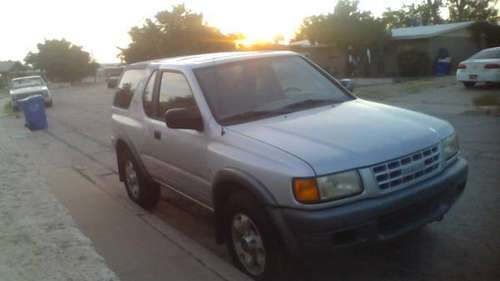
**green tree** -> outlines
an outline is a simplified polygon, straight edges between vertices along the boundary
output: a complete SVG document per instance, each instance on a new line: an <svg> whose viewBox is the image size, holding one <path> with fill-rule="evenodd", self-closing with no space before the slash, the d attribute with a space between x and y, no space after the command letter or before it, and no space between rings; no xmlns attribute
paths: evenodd
<svg viewBox="0 0 500 281"><path fill-rule="evenodd" d="M413 26L418 25L423 25L440 24L444 21L440 14L440 10L443 6L443 0L427 0L416 4L404 5L400 10L394 10L388 9L384 12L382 16L382 20L388 29Z"/></svg>
<svg viewBox="0 0 500 281"><path fill-rule="evenodd" d="M385 34L384 25L382 21L373 17L370 12L360 11L358 7L359 1L340 0L335 7L334 12L326 15L318 15L309 17L304 20L296 36L295 40L307 39L315 43L334 44L343 48L347 48L347 46L362 47L369 47L378 43L384 38Z"/></svg>
<svg viewBox="0 0 500 281"><path fill-rule="evenodd" d="M167 10L157 13L154 19L147 19L142 26L132 27L129 33L132 42L127 47L120 50L119 58L123 61L130 63L158 58L209 52L233 50L235 46L233 41L239 37L238 35L224 35L216 28L203 24L203 18L202 14L194 13L189 10L182 4L174 6L171 10Z"/></svg>
<svg viewBox="0 0 500 281"><path fill-rule="evenodd" d="M61 40L45 40L45 42L37 44L38 52L34 53L30 51L25 58L25 62L30 65L35 69L39 69L45 71L48 79L53 81L68 82L74 82L79 81L85 77L95 75L98 65L91 57L89 53L83 50L83 48L63 39Z"/></svg>
<svg viewBox="0 0 500 281"><path fill-rule="evenodd" d="M495 22L498 18L498 11L495 7L499 0L447 0L447 3L449 11L450 20L451 22L472 21L488 21Z"/></svg>

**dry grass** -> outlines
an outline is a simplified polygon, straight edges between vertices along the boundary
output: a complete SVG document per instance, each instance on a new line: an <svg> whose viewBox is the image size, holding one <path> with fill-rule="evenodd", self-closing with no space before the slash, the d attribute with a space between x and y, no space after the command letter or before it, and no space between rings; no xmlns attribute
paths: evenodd
<svg viewBox="0 0 500 281"><path fill-rule="evenodd" d="M487 94L485 95L484 95L476 97L473 98L473 101L476 106L500 106L500 96L496 95Z"/></svg>
<svg viewBox="0 0 500 281"><path fill-rule="evenodd" d="M441 88L456 83L454 77L440 77L436 78L426 78L414 80L405 80L392 84L381 85L367 86L356 88L354 92L359 97L368 99L373 100L383 100L387 98L404 95L415 94L430 89Z"/></svg>
<svg viewBox="0 0 500 281"><path fill-rule="evenodd" d="M10 99L0 99L0 116L7 116L15 114L15 113L11 105Z"/></svg>

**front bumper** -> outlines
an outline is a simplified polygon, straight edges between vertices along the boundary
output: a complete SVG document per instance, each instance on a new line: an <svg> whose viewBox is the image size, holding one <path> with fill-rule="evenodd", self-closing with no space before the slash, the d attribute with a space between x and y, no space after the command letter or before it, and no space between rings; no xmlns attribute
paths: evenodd
<svg viewBox="0 0 500 281"><path fill-rule="evenodd" d="M288 249L295 255L301 256L313 253L324 252L336 247L351 245L363 242L388 240L442 218L462 193L466 184L468 169L466 161L460 157L453 164L440 174L399 191L394 192L382 197L373 198L319 211L311 211L292 209L281 209L285 230L282 229L281 233L288 233L294 237L284 237L285 241L292 241L296 243Z"/></svg>

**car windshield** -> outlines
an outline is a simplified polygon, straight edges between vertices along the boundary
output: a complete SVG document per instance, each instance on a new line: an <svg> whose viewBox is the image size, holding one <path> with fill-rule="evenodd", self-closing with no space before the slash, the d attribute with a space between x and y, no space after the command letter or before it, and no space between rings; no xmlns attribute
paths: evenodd
<svg viewBox="0 0 500 281"><path fill-rule="evenodd" d="M38 86L42 86L45 84L43 80L41 78L37 77L34 77L30 78L16 79L11 81L11 87L12 89L16 89L30 87Z"/></svg>
<svg viewBox="0 0 500 281"><path fill-rule="evenodd" d="M353 99L337 86L335 82L317 69L303 58L299 56L281 56L269 58L253 59L200 68L194 71L214 115L221 124L228 125L314 107L346 101Z"/></svg>
<svg viewBox="0 0 500 281"><path fill-rule="evenodd" d="M470 58L471 59L500 59L500 48L495 48L497 49L489 49L483 50L477 53Z"/></svg>

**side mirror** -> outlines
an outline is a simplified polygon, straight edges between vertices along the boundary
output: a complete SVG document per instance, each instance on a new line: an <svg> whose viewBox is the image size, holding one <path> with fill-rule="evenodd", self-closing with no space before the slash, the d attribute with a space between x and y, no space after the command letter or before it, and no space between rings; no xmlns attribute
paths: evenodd
<svg viewBox="0 0 500 281"><path fill-rule="evenodd" d="M168 127L174 129L190 129L199 131L203 131L203 122L200 113L196 110L191 110L184 108L175 108L168 110L165 114L165 122Z"/></svg>
<svg viewBox="0 0 500 281"><path fill-rule="evenodd" d="M340 82L342 86L349 90L351 92L355 91L354 90L354 84L352 80L350 79L342 79L338 82Z"/></svg>

